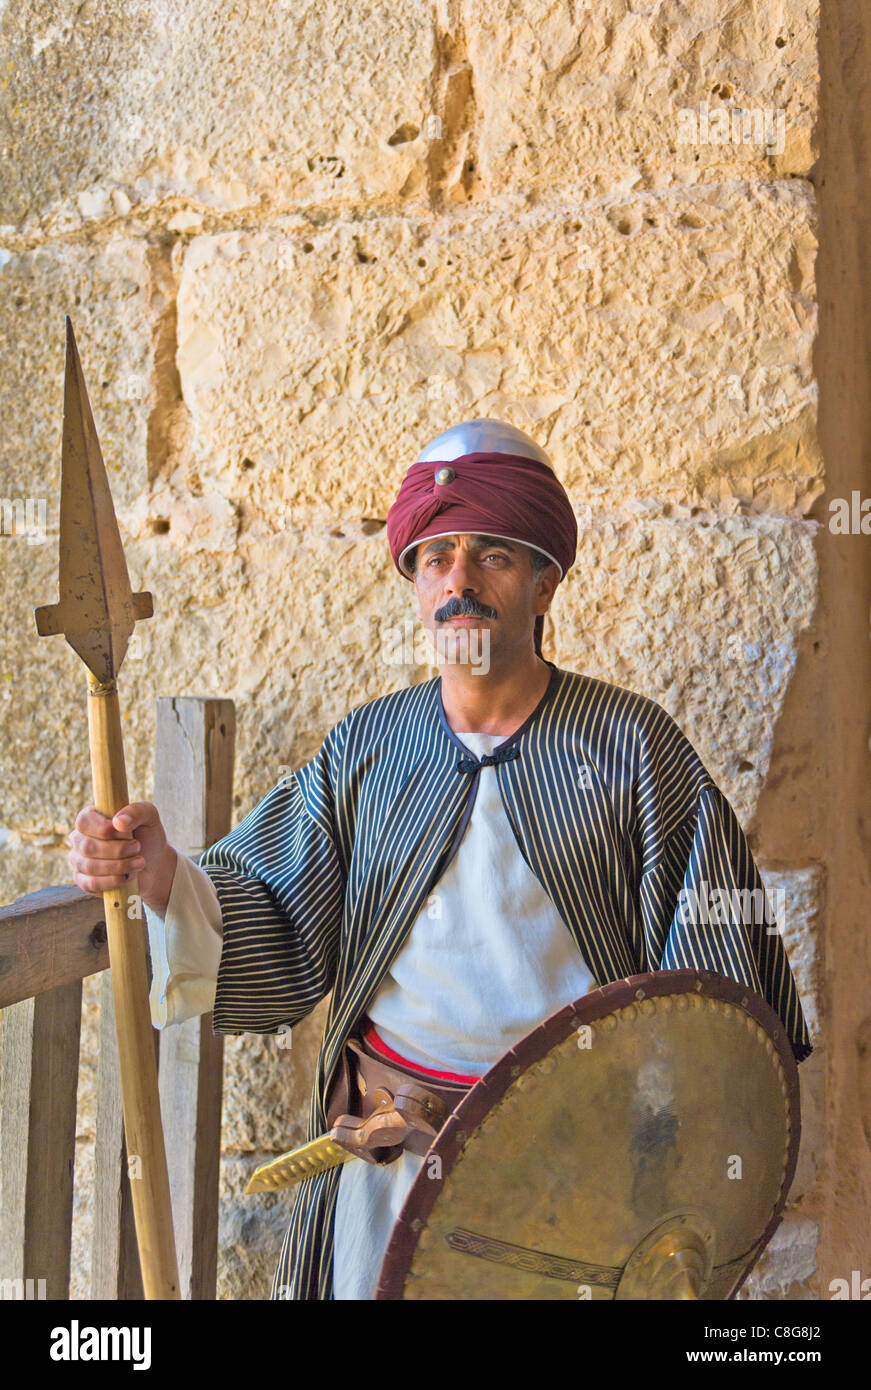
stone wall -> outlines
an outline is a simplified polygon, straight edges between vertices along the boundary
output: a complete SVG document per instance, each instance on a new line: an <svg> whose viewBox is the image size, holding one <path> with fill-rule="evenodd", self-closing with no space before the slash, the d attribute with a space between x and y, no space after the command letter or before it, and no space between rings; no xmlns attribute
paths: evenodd
<svg viewBox="0 0 871 1390"><path fill-rule="evenodd" d="M559 593L545 639L551 659L653 697L678 719L746 827L767 884L786 890L789 947L818 1050L801 1069L806 1131L789 1215L748 1290L752 1297L826 1297L839 1252L817 1253L826 1189L826 997L823 986L827 867L824 841L790 810L797 786L820 797L825 766L812 737L823 711L794 712L797 682L821 699L818 532L825 513L814 363L818 72L816 0L717 0L680 3L406 0L400 5L275 2L269 10L206 0L10 0L2 16L0 270L0 494L48 499L48 543L2 535L3 899L69 879L66 838L78 807L89 801L83 672L67 646L37 639L30 609L55 598L64 313L72 314L135 587L155 593L155 619L139 625L121 679L131 796L151 795L154 697L167 694L230 695L238 706L236 813L239 818L355 704L431 673L384 663L382 628L412 618L411 588L391 568L383 523L402 472L434 434L463 418L494 415L523 427L547 448L578 509L579 559ZM299 1138L322 1010L298 1029L289 1053L263 1037L227 1039L221 1296L265 1298L288 1204L286 1198L239 1199L252 1165ZM89 1083L97 996L89 990L79 1136L84 1174L93 1142ZM87 1181L77 1189L79 1251L87 1233ZM85 1259L79 1256L74 1291L87 1294ZM804 717L804 743L783 738Z"/></svg>

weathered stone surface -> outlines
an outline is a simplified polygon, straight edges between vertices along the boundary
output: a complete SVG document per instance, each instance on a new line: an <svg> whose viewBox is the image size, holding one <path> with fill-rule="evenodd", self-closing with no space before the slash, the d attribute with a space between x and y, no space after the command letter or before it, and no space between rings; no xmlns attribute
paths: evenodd
<svg viewBox="0 0 871 1390"><path fill-rule="evenodd" d="M102 974L95 974L83 980L82 1015L77 1098L70 1293L72 1299L87 1299L91 1297L91 1275L93 1228L94 1161L95 1151L97 1082L99 1054L99 1027Z"/></svg>
<svg viewBox="0 0 871 1390"><path fill-rule="evenodd" d="M9 829L15 831L1 857L4 875L0 898L6 901L50 882L69 882L66 839L78 809L93 800L88 750L86 669L62 637L39 638L32 615L34 605L53 602L57 597L57 541L51 537L43 544L31 546L22 538L0 540L0 597L6 618L0 630L0 722L5 733L0 751L5 789L2 808ZM136 687L122 667L121 684L124 728L130 727L126 693ZM37 880L25 886L27 869L14 868L9 882L5 877L6 862L33 867ZM34 854L39 847L47 849L46 868L60 877L44 878ZM133 587L143 587L136 582L136 559L127 552ZM141 707L153 718L153 697ZM128 767L136 764L136 749L128 752Z"/></svg>
<svg viewBox="0 0 871 1390"><path fill-rule="evenodd" d="M499 0L492 6L462 5L468 81L455 123L466 160L474 165L454 197L521 194L533 199L635 195L646 189L753 176L764 179L809 171L814 155L813 128L816 109L818 0L762 7L744 0L725 11L718 0L671 1L641 8L627 0L599 0L570 7ZM696 113L695 124L680 112Z"/></svg>
<svg viewBox="0 0 871 1390"><path fill-rule="evenodd" d="M817 1045L821 1040L824 1007L822 947L820 937L821 916L824 906L825 873L819 865L788 869L777 869L761 864L760 869L774 908L783 908L778 913L778 923L798 988L812 1041Z"/></svg>
<svg viewBox="0 0 871 1390"><path fill-rule="evenodd" d="M224 1101L222 1123L222 1149L235 1152L270 1151L280 1153L305 1142L309 1103L318 1053L326 1019L327 1001L323 1001L311 1015L285 1034L225 1036Z"/></svg>
<svg viewBox="0 0 871 1390"><path fill-rule="evenodd" d="M44 834L40 834L40 846L25 843L17 832L0 832L3 842L0 846L0 906L8 905L17 899L41 888L71 882L71 871L68 858L69 848L65 838L66 826L57 825ZM55 847L40 847L49 844Z"/></svg>
<svg viewBox="0 0 871 1390"><path fill-rule="evenodd" d="M820 865L812 865L787 869L775 868L759 863L760 872L780 929L815 1052L799 1065L801 1141L795 1177L790 1192L790 1201L794 1202L810 1189L821 1169L826 1145L825 1078L826 1045L824 1028L825 1004L820 933L825 901L825 873Z"/></svg>
<svg viewBox="0 0 871 1390"><path fill-rule="evenodd" d="M775 1232L753 1271L739 1293L739 1299L752 1300L787 1299L796 1301L813 1299L821 1295L811 1284L817 1268L818 1223L808 1217L788 1212Z"/></svg>
<svg viewBox="0 0 871 1390"><path fill-rule="evenodd" d="M93 1133L79 1132L76 1138L70 1284L70 1299L86 1300L91 1298L94 1181L95 1175L95 1144ZM93 1111L89 1117L93 1123Z"/></svg>
<svg viewBox="0 0 871 1390"><path fill-rule="evenodd" d="M813 237L808 186L794 181L767 187L737 184L639 199L626 227L610 208L586 207L572 215L441 219L429 224L396 218L287 232L235 233L196 238L182 260L178 304L178 369L193 425L192 464L225 498L269 524L310 515L384 518L406 467L434 435L457 420L483 414L511 420L545 443L576 504L657 508L805 512L820 492L820 464L812 427ZM754 288L747 283L747 259L754 264Z"/></svg>
<svg viewBox="0 0 871 1390"><path fill-rule="evenodd" d="M296 1194L295 1186L273 1193L245 1195L244 1189L255 1167L270 1159L272 1153L260 1152L255 1154L229 1155L222 1158L219 1215L219 1252L217 1298L221 1300L264 1300L269 1298L274 1273Z"/></svg>
<svg viewBox="0 0 871 1390"><path fill-rule="evenodd" d="M266 16L258 7L217 7L209 0L149 3L127 0L80 4L70 0L30 0L8 7L2 19L4 78L0 101L5 163L2 221L30 236L73 232L160 206L171 228L189 225L185 215L299 205L336 207L406 198L423 189L427 141L420 129L429 109L435 49L431 6L423 0L409 0L401 6L277 3Z"/></svg>
<svg viewBox="0 0 871 1390"><path fill-rule="evenodd" d="M556 663L641 692L664 706L680 725L746 828L767 774L773 732L795 662L797 636L811 619L816 596L813 523L766 518L676 521L625 519L581 525L578 558L555 596L550 622Z"/></svg>
<svg viewBox="0 0 871 1390"><path fill-rule="evenodd" d="M538 0L484 7L466 3L432 6L413 0L398 8L276 4L266 25L253 10L216 10L205 0L144 5L133 0L74 6L71 0L33 0L8 8L2 22L6 69L0 100L6 168L3 216L7 238L65 234L123 220L155 221L178 233L233 215L275 213L291 208L364 209L389 203L422 206L430 196L451 207L488 200L510 211L546 199L630 198L644 190L751 176L764 180L809 172L814 155L817 0L765 7L739 0L725 20L717 0L687 6L673 0L640 13L628 0L604 0L571 13Z"/></svg>
<svg viewBox="0 0 871 1390"><path fill-rule="evenodd" d="M61 245L10 258L0 270L0 497L44 499L48 532L56 539L58 525L66 313L72 319L99 438L116 506L130 507L146 485L146 439L152 358L149 305L148 248L143 240L119 239L99 247ZM44 547L23 537L14 541L34 554ZM4 524L0 545L5 547L11 539ZM50 548L56 565L58 543L53 539ZM51 592L46 599L34 595L33 603L52 601Z"/></svg>

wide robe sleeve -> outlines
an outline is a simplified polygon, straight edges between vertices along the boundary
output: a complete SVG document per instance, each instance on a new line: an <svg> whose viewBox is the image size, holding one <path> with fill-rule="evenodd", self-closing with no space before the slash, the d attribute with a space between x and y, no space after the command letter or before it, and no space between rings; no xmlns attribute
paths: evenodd
<svg viewBox="0 0 871 1390"><path fill-rule="evenodd" d="M215 1033L272 1033L303 1020L328 993L334 982L346 882L335 843L332 747L329 739L314 759L301 770L282 779L234 830L203 852L198 863L213 882L221 907L223 938L213 1013Z"/></svg>
<svg viewBox="0 0 871 1390"><path fill-rule="evenodd" d="M669 717L666 757L660 744L657 788L649 766L646 770L647 794L642 800L641 819L645 845L639 900L648 969L698 968L716 972L746 985L763 997L782 1020L797 1061L803 1061L813 1048L780 930L746 838L731 805L704 768L688 741Z"/></svg>

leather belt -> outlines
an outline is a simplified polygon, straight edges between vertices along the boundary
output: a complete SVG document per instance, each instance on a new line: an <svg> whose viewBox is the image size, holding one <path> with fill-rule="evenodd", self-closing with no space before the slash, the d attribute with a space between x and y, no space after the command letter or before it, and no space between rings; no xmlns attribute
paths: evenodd
<svg viewBox="0 0 871 1390"><path fill-rule="evenodd" d="M467 1085L436 1080L412 1068L386 1062L365 1042L365 1028L346 1041L327 1097L327 1120L332 1141L342 1148L367 1162L382 1165L395 1161L404 1150L423 1156L449 1115L469 1089Z"/></svg>

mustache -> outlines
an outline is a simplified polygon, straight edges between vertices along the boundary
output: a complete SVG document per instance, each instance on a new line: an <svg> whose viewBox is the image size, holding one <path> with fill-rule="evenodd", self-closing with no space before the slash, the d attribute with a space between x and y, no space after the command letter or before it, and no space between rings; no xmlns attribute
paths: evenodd
<svg viewBox="0 0 871 1390"><path fill-rule="evenodd" d="M433 613L434 619L438 622L445 621L455 617L468 616L494 619L498 618L498 613L494 608L481 603L468 595L461 598L453 597L444 605Z"/></svg>

